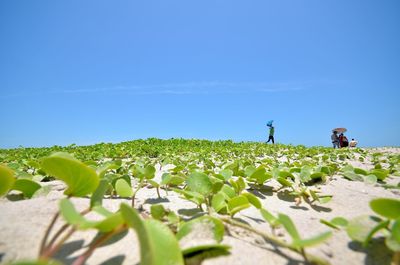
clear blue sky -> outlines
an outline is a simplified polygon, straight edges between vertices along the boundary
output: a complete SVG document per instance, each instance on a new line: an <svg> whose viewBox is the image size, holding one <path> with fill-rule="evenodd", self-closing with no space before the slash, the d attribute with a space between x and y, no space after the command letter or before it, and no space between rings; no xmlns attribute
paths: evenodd
<svg viewBox="0 0 400 265"><path fill-rule="evenodd" d="M2 0L0 4L0 119L0 148L78 144L82 145L104 142L116 142L149 137L168 138L175 137L212 139L231 139L237 141L265 141L268 137L267 120L274 119L276 141L282 143L329 146L332 127L347 127L348 137L357 139L361 146L400 146L400 1L348 0L259 0L250 1L216 0L212 1L164 0L155 1L47 0Z"/></svg>

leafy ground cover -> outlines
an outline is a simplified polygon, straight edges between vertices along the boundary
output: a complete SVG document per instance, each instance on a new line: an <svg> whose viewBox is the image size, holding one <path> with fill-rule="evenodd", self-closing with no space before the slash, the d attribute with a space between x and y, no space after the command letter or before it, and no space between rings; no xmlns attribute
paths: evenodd
<svg viewBox="0 0 400 265"><path fill-rule="evenodd" d="M2 214L0 218L0 258L3 263L28 264L179 264L249 264L263 260L267 264L307 263L320 264L400 264L400 202L399 198L400 150L395 148L365 149L339 149L283 145L267 145L263 143L172 139L168 140L148 139L112 144L103 143L90 146L56 146L49 148L24 148L0 150L0 210Z"/></svg>

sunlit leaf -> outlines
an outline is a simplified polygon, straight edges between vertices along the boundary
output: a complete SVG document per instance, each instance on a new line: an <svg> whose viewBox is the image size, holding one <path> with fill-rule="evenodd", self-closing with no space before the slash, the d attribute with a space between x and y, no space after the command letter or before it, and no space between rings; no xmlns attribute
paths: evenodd
<svg viewBox="0 0 400 265"><path fill-rule="evenodd" d="M290 217L284 214L281 213L277 215L280 222L284 227L285 229L289 234L292 237L293 241L300 241L300 239L301 239L296 227Z"/></svg>
<svg viewBox="0 0 400 265"><path fill-rule="evenodd" d="M0 196L7 194L14 184L15 180L14 171L9 168L5 166L0 164Z"/></svg>
<svg viewBox="0 0 400 265"><path fill-rule="evenodd" d="M155 204L157 205L151 205L150 210L151 214L153 218L158 220L162 220L162 219L167 213L163 205L159 204Z"/></svg>
<svg viewBox="0 0 400 265"><path fill-rule="evenodd" d="M204 216L192 220L182 225L179 230L177 234L178 239L184 255L187 255L196 252L213 249L221 249L225 250L229 249L229 246L219 244L223 237L224 233L224 225L220 220L210 216Z"/></svg>
<svg viewBox="0 0 400 265"><path fill-rule="evenodd" d="M395 219L400 218L400 200L388 198L379 198L370 201L370 206L373 211L378 214L387 218L391 219Z"/></svg>
<svg viewBox="0 0 400 265"><path fill-rule="evenodd" d="M210 179L206 174L198 172L195 172L190 175L186 181L189 189L192 191L194 191L204 195L207 195L211 193L212 189L212 183Z"/></svg>
<svg viewBox="0 0 400 265"><path fill-rule="evenodd" d="M304 239L296 240L291 244L295 247L300 248L313 246L321 243L325 241L330 237L332 236L332 232L331 231L325 232L310 238Z"/></svg>
<svg viewBox="0 0 400 265"><path fill-rule="evenodd" d="M229 180L232 176L233 175L233 171L229 169L226 169L222 170L218 173L223 176L225 180Z"/></svg>
<svg viewBox="0 0 400 265"><path fill-rule="evenodd" d="M102 179L99 184L98 186L92 195L90 201L90 207L92 208L97 205L102 205L102 201L105 194L109 188L110 186L110 182L106 179Z"/></svg>
<svg viewBox="0 0 400 265"><path fill-rule="evenodd" d="M183 257L177 240L175 236L167 226L156 220L149 219L145 221L142 220L136 210L125 204L121 204L120 208L123 217L129 226L135 230L139 239L140 247L141 265L169 265L174 264L179 265L183 265L184 263Z"/></svg>
<svg viewBox="0 0 400 265"><path fill-rule="evenodd" d="M354 173L358 174L365 175L365 176L369 174L368 173L366 170L359 168L354 168L353 171L354 169Z"/></svg>
<svg viewBox="0 0 400 265"><path fill-rule="evenodd" d="M377 179L382 181L388 176L389 172L387 170L381 169L374 169L370 171L370 174L374 175L378 178Z"/></svg>
<svg viewBox="0 0 400 265"><path fill-rule="evenodd" d="M94 228L95 228L101 232L105 233L108 232L112 231L123 224L124 222L124 220L120 212L117 212L96 223L95 225L94 223Z"/></svg>
<svg viewBox="0 0 400 265"><path fill-rule="evenodd" d="M242 210L250 207L250 204L248 200L245 196L241 195L240 195L233 198L228 201L228 208L229 212L231 215L232 216L238 212Z"/></svg>
<svg viewBox="0 0 400 265"><path fill-rule="evenodd" d="M251 204L258 209L259 209L263 206L262 205L259 199L254 195L250 193L245 192L247 193L242 193L242 195L246 197Z"/></svg>
<svg viewBox="0 0 400 265"><path fill-rule="evenodd" d="M270 212L263 208L262 209L261 207L260 212L262 216L272 227L276 227L280 225L280 223L279 219L271 214Z"/></svg>
<svg viewBox="0 0 400 265"><path fill-rule="evenodd" d="M42 167L48 174L53 176L65 182L68 186L68 188L65 192L65 194L73 196L84 196L91 193L95 191L99 183L99 178L94 170L78 160L74 158L68 154L59 152L47 157L42 160Z"/></svg>
<svg viewBox="0 0 400 265"><path fill-rule="evenodd" d="M343 173L343 176L348 179L354 181L362 181L364 180L362 176L362 175L357 174L353 172L347 171Z"/></svg>
<svg viewBox="0 0 400 265"><path fill-rule="evenodd" d="M34 181L27 179L17 179L14 184L12 188L12 190L17 190L22 192L24 196L24 197L31 198L34 194L35 192L41 188L41 185L37 183Z"/></svg>
<svg viewBox="0 0 400 265"><path fill-rule="evenodd" d="M69 199L62 199L60 202L60 212L63 217L67 223L75 226L79 228L80 229L86 229L91 227L95 225L95 222L91 222L87 220L77 211L72 203Z"/></svg>
<svg viewBox="0 0 400 265"><path fill-rule="evenodd" d="M125 179L121 178L116 181L115 189L118 195L122 197L132 197L133 195L133 190L132 188Z"/></svg>
<svg viewBox="0 0 400 265"><path fill-rule="evenodd" d="M212 198L211 205L216 212L218 212L227 206L225 199L225 196L221 193L216 193Z"/></svg>

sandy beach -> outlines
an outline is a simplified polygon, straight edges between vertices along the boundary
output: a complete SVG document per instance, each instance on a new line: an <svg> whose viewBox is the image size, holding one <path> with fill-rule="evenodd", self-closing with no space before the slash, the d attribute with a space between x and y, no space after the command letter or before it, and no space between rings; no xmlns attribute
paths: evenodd
<svg viewBox="0 0 400 265"><path fill-rule="evenodd" d="M295 205L295 198L287 192L273 192L273 189L279 186L274 180L269 182L265 190L253 190L248 186L248 190L260 199L264 208L268 209L272 214L283 213L292 218L301 235L305 237L311 236L331 229L320 222L320 219L330 220L339 216L350 219L356 216L374 214L369 206L369 200L380 197L389 198L400 198L400 189L386 189L380 184L370 184L363 182L348 180L338 174L329 178L325 184L318 186L322 194L333 194L332 200L325 204L310 204L303 202L299 205ZM45 196L41 196L27 200L12 201L12 196L0 199L0 258L1 264L8 264L14 261L24 259L35 259L38 253L40 241L50 220L57 210L59 199L64 197L63 192L66 186L60 181L53 181L45 184L51 186L51 192ZM231 247L228 255L206 258L200 263L206 265L247 264L304 264L304 259L299 255L289 250L273 245L254 233L232 226L227 226L223 242ZM364 249L349 238L345 231L334 231L333 236L321 245L307 249L307 251L327 260L332 264L390 264L391 253L378 242L373 242L370 247ZM135 233L131 230L121 235L114 243L98 248L87 261L88 265L103 264L140 264L139 245ZM156 190L147 186L138 192L136 205L141 205L145 213L149 213L151 205L161 203L168 209L175 211L183 218L189 219L194 215L199 214L199 210L194 203L184 199L180 195L170 191L161 190L161 199L157 198ZM72 264L75 258L81 254L97 233L89 230L76 233L66 242L58 253L56 258L65 264ZM252 207L235 214L235 219L249 224L259 230L271 233L271 228L264 220L256 208ZM121 202L131 203L125 199L112 199L106 198L103 202L104 206L111 211L117 211ZM363 163L358 160L349 161L353 166L369 170L373 167L370 160L366 159ZM391 154L400 154L400 148L376 148L367 151ZM88 206L89 202L88 198L73 198L73 202L78 209L82 210ZM396 185L400 182L398 176L389 176L386 183ZM157 169L156 178L160 178L161 174L167 170L168 166ZM199 259L188 259L187 264L200 264ZM277 234L284 235L282 228L278 227ZM63 222L59 220L55 227L61 226Z"/></svg>

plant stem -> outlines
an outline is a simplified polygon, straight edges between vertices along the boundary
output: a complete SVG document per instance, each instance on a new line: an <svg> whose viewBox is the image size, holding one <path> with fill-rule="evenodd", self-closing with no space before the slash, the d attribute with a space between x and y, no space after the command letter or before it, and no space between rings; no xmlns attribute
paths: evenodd
<svg viewBox="0 0 400 265"><path fill-rule="evenodd" d="M143 177L140 181L140 182L137 188L134 192L133 196L132 197L132 203L131 201L132 208L134 208L135 202L135 198L136 194L140 189L142 186L144 179Z"/></svg>
<svg viewBox="0 0 400 265"><path fill-rule="evenodd" d="M47 240L54 225L56 221L59 216L59 212L58 210L52 219L52 220L50 224L47 229L46 228L45 234L41 242L39 251L39 255L40 257L43 253Z"/></svg>
<svg viewBox="0 0 400 265"><path fill-rule="evenodd" d="M103 235L99 238L92 244L90 246L87 251L86 251L73 262L72 265L83 265L87 259L91 256L95 249L100 246L109 239L113 236L121 232L126 228L125 226L121 226L120 228L114 230Z"/></svg>
<svg viewBox="0 0 400 265"><path fill-rule="evenodd" d="M56 253L70 236L76 231L76 228L74 227L72 227L69 232L60 239L60 241L55 244L55 246L48 249L40 256L40 259L42 259L46 260Z"/></svg>
<svg viewBox="0 0 400 265"><path fill-rule="evenodd" d="M219 216L217 217L219 219L231 225L233 225L242 228L259 235L270 242L271 242L279 246L287 248L302 255L305 259L307 261L313 264L327 265L331 264L327 261L311 254L306 253L303 248L299 250L299 249L273 236L258 230L248 225L241 223L230 218Z"/></svg>
<svg viewBox="0 0 400 265"><path fill-rule="evenodd" d="M50 241L45 248L51 248L51 247L58 238L70 225L68 224L64 224L56 233ZM88 209L83 210L80 214L84 216L85 215L90 212L90 208L86 208Z"/></svg>
<svg viewBox="0 0 400 265"><path fill-rule="evenodd" d="M398 251L394 253L392 258L391 265L400 265L400 251Z"/></svg>
<svg viewBox="0 0 400 265"><path fill-rule="evenodd" d="M157 191L158 198L161 198L159 191L159 187L156 187L156 191Z"/></svg>

